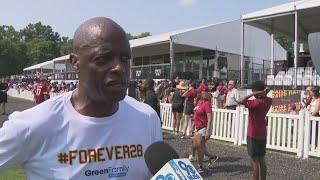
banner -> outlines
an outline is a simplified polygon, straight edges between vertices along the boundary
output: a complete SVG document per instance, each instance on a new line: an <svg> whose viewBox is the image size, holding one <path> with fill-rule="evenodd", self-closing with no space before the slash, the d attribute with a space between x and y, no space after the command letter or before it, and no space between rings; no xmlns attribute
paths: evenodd
<svg viewBox="0 0 320 180"><path fill-rule="evenodd" d="M272 90L272 101L273 99L272 108L272 112L279 113L289 113L289 105L294 103L296 106L296 111L298 112L301 108L301 90Z"/></svg>
<svg viewBox="0 0 320 180"><path fill-rule="evenodd" d="M136 73L136 77L140 77L141 75L141 71L137 70Z"/></svg>
<svg viewBox="0 0 320 180"><path fill-rule="evenodd" d="M155 74L156 76L160 76L161 74L161 69L155 69Z"/></svg>

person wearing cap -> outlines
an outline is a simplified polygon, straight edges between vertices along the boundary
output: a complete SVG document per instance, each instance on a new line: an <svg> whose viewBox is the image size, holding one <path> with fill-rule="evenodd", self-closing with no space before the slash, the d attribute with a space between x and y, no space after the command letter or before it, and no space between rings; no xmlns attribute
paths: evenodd
<svg viewBox="0 0 320 180"><path fill-rule="evenodd" d="M239 99L239 95L238 91L235 87L235 82L232 80L231 79L228 83L228 88L226 93L226 97L225 108L228 109L235 110L237 106Z"/></svg>
<svg viewBox="0 0 320 180"><path fill-rule="evenodd" d="M182 97L182 94L186 91L187 87L183 81L180 81L178 85L176 87L174 92L172 96L172 112L174 117L173 122L173 132L176 136L177 135L179 134L180 126L180 120L181 120L184 107L184 103L185 99L186 98Z"/></svg>

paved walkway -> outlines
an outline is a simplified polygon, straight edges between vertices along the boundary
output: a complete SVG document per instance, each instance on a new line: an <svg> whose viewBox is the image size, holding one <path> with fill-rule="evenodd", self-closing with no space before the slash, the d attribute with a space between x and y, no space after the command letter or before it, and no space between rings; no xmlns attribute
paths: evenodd
<svg viewBox="0 0 320 180"><path fill-rule="evenodd" d="M212 140L208 144L209 151L220 157L213 169L209 170L203 175L205 179L220 180L232 180L249 179L250 175L250 166L248 157L245 146L240 147L230 144ZM274 180L319 180L320 178L320 159L310 158L305 160L298 158L294 155L271 151L267 151L266 159L268 171L267 172L267 179ZM182 139L178 136L173 135L168 133L164 133L164 140L170 144L181 154L190 153L191 149L190 147L191 143L191 139ZM8 109L8 113L18 110L20 111L35 106L32 102L15 98L9 98ZM7 119L7 116L0 115L0 126L2 126L2 122Z"/></svg>

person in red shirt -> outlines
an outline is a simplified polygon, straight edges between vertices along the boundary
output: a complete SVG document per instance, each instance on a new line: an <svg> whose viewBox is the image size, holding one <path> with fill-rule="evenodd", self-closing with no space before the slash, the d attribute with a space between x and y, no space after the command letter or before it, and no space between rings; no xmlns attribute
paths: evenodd
<svg viewBox="0 0 320 180"><path fill-rule="evenodd" d="M200 92L204 91L208 92L208 84L207 86L206 82L204 78L201 83L197 89L197 93L202 93Z"/></svg>
<svg viewBox="0 0 320 180"><path fill-rule="evenodd" d="M249 118L247 134L247 147L248 153L251 158L251 164L253 173L251 178L254 180L260 180L258 179L265 180L266 178L266 165L264 157L265 157L266 151L267 124L266 116L272 104L272 99L266 96L270 90L265 87L264 81L257 81L252 84L252 93L240 101L239 103L245 105L249 112ZM249 100L252 96L256 98L252 100Z"/></svg>
<svg viewBox="0 0 320 180"><path fill-rule="evenodd" d="M49 94L48 89L46 85L45 80L46 79L42 78L38 81L40 82L35 86L34 92L34 96L35 102L37 104L39 104L43 102L48 99L49 99Z"/></svg>
<svg viewBox="0 0 320 180"><path fill-rule="evenodd" d="M194 105L194 99L197 95L197 90L195 88L195 84L193 83L191 83L188 90L181 96L186 98L186 105L184 115L185 113L185 120L184 125L182 138L184 138L187 134L187 130L189 126L189 130L193 128L190 127L192 127L191 120L191 116L193 115Z"/></svg>
<svg viewBox="0 0 320 180"><path fill-rule="evenodd" d="M211 102L212 96L210 93L203 91L200 96L200 100L199 100L197 105L194 109L194 117L195 133L192 139L192 143L193 149L197 151L198 159L197 157L198 165L198 171L199 173L203 172L202 162L205 155L209 157L209 167L212 167L212 163L216 161L219 157L212 155L207 151L206 146L206 141L211 138L210 137L212 133L212 109Z"/></svg>

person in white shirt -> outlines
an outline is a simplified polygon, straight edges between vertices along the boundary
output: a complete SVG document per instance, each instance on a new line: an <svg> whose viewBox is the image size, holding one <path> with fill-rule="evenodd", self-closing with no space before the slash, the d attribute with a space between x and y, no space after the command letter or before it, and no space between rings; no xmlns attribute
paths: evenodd
<svg viewBox="0 0 320 180"><path fill-rule="evenodd" d="M225 108L228 109L230 109L235 110L237 106L239 99L239 95L238 91L235 87L235 82L232 80L231 79L228 83L228 88L226 98Z"/></svg>
<svg viewBox="0 0 320 180"><path fill-rule="evenodd" d="M126 90L128 85L131 53L129 42L124 31L120 26L110 19L98 17L86 21L77 28L74 37L74 53L70 55L70 63L78 72L79 84L76 90L60 95L22 112L16 112L11 115L0 130L0 172L8 168L19 165L26 169L28 179L33 180L43 179L48 180L75 180L126 179L135 180L150 179L151 175L145 163L143 156L147 147L154 142L162 140L160 121L155 111L148 105L141 103L130 97L126 96Z"/></svg>

